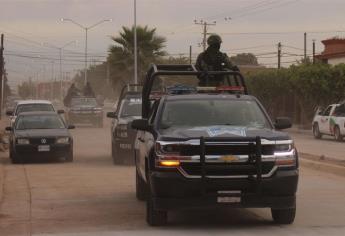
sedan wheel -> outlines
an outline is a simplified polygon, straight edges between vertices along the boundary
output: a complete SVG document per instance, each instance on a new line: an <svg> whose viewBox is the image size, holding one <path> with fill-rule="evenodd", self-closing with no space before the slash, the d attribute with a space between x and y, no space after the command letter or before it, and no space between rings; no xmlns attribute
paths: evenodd
<svg viewBox="0 0 345 236"><path fill-rule="evenodd" d="M322 136L322 135L319 130L319 126L318 123L314 123L313 128L313 134L316 139L320 139Z"/></svg>
<svg viewBox="0 0 345 236"><path fill-rule="evenodd" d="M343 140L343 136L341 135L340 130L338 126L336 126L334 130L334 136L336 141L341 142Z"/></svg>

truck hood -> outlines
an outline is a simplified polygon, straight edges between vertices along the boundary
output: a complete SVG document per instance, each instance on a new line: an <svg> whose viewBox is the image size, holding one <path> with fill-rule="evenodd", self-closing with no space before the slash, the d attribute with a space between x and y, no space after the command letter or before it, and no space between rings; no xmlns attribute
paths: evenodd
<svg viewBox="0 0 345 236"><path fill-rule="evenodd" d="M179 140L198 139L203 136L204 137L216 137L237 138L235 137L242 138L254 138L259 136L263 139L272 140L285 140L291 138L287 134L282 132L271 129L265 128L253 128L238 126L208 126L206 127L173 127L166 129L160 131L160 139L168 141L169 140Z"/></svg>

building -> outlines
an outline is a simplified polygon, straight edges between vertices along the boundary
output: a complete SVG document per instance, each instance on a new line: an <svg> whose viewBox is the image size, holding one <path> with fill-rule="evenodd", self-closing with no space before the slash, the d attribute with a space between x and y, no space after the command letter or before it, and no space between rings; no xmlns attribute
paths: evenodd
<svg viewBox="0 0 345 236"><path fill-rule="evenodd" d="M324 51L320 54L315 56L315 58L325 63L327 63L331 65L335 65L343 63L345 63L345 39L337 38L330 38L332 39L323 40L322 43L323 43L325 47Z"/></svg>

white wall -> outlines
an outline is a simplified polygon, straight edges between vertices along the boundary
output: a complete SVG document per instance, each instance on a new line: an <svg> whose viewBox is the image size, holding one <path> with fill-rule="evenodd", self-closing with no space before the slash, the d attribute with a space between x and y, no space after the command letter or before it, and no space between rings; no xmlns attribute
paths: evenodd
<svg viewBox="0 0 345 236"><path fill-rule="evenodd" d="M341 58L334 58L328 59L328 64L333 65L342 64L340 63L345 63L345 57Z"/></svg>

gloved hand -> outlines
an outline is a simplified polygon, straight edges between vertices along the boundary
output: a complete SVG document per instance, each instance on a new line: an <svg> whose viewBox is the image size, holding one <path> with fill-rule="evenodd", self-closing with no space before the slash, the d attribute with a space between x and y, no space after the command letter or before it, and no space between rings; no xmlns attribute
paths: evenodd
<svg viewBox="0 0 345 236"><path fill-rule="evenodd" d="M240 70L238 66L234 65L232 68L233 72L234 71L240 72Z"/></svg>

